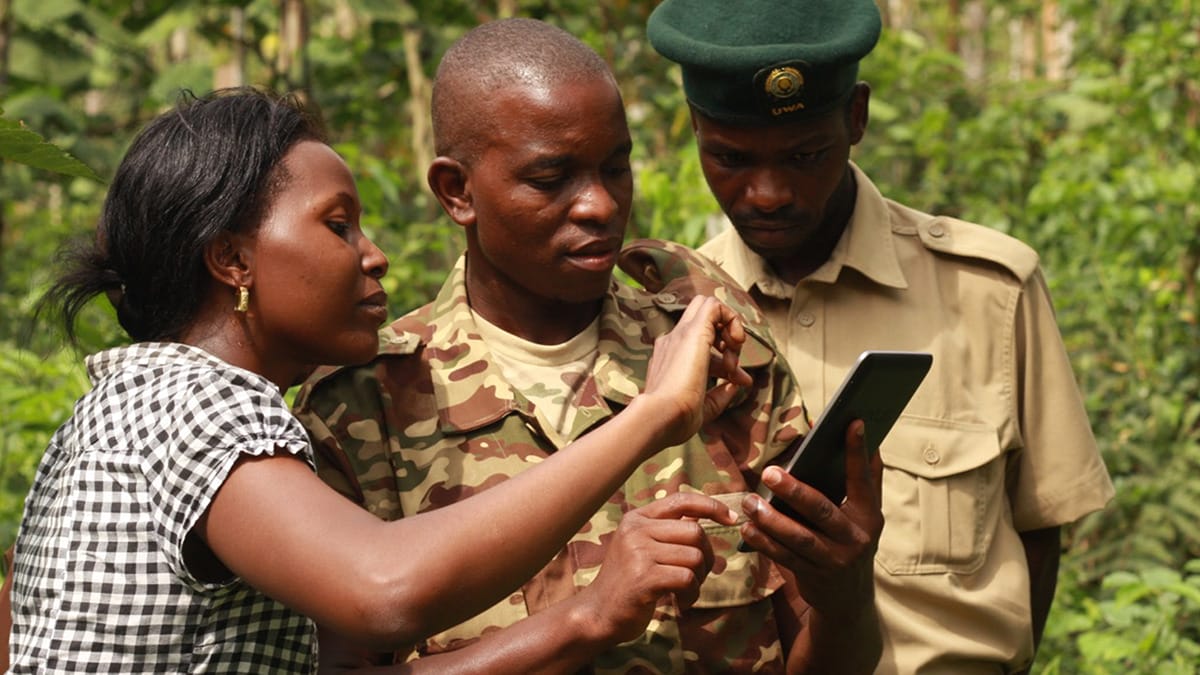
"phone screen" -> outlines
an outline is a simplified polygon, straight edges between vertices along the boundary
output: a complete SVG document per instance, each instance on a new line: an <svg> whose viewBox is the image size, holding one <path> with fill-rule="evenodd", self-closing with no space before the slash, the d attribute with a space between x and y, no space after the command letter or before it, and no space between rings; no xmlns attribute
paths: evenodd
<svg viewBox="0 0 1200 675"><path fill-rule="evenodd" d="M819 490L836 505L844 501L846 480L844 447L846 429L854 419L864 419L866 447L876 452L931 367L932 355L924 352L898 351L865 351L860 356L829 403L784 468L789 474ZM764 487L759 491L778 510L797 520L803 520L788 505Z"/></svg>

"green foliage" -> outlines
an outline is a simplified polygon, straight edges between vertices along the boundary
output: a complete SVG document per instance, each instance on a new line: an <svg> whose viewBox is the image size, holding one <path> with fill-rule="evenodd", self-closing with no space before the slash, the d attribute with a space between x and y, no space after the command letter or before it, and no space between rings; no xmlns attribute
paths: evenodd
<svg viewBox="0 0 1200 675"><path fill-rule="evenodd" d="M53 144L45 142L41 136L18 123L2 118L4 110L0 109L0 159L9 160L44 170L101 181L92 169Z"/></svg>
<svg viewBox="0 0 1200 675"><path fill-rule="evenodd" d="M71 352L59 352L47 358L23 349L10 341L1 341L0 346L0 380L5 384L0 389L0 410L6 411L0 426L0 543L5 547L14 540L25 496L29 489L38 463L49 439L55 430L70 414L75 399L87 390L87 384L78 355Z"/></svg>
<svg viewBox="0 0 1200 675"><path fill-rule="evenodd" d="M1200 169L1200 4L1193 0L1058 0L989 2L978 35L951 8L975 4L912 0L860 71L872 86L871 127L855 158L892 198L929 210L977 221L1016 235L1038 248L1094 429L1118 490L1114 504L1068 528L1058 596L1035 667L1042 673L1195 673L1200 604L1200 207L1196 198ZM412 106L414 87L427 86L442 51L471 26L509 11L557 23L578 35L611 63L624 95L634 139L635 200L629 234L701 243L720 218L700 173L678 72L645 44L643 27L654 1L515 0L495 3L361 0L317 0L307 3L309 28L301 69L284 67L278 1L151 1L12 0L8 80L2 95L7 120L21 120L95 172L57 176L12 163L6 133L45 156L51 171L74 165L29 131L0 118L0 354L0 547L12 537L24 492L45 442L87 386L77 354L54 351L57 336L44 319L28 332L30 310L54 272L53 249L72 236L88 236L103 193L94 176L109 176L135 129L174 100L180 87L208 90L219 73L237 72L249 83L280 89L300 88L322 107L338 149L358 178L367 232L390 254L392 266L385 282L397 314L429 299L462 248L462 230L445 218L424 184L424 156ZM1043 53L1029 55L1020 31L1035 31L1050 3L1070 26L1074 52L1065 77L1051 78ZM82 317L85 351L99 350L123 339L103 298ZM974 68L954 45L983 45L982 71Z"/></svg>
<svg viewBox="0 0 1200 675"><path fill-rule="evenodd" d="M640 162L635 181L638 192L627 237L642 237L670 239L696 247L706 240L713 223L719 213L714 199L706 189L694 142L682 147L665 167L662 163Z"/></svg>
<svg viewBox="0 0 1200 675"><path fill-rule="evenodd" d="M1046 631L1046 640L1073 644L1075 651L1062 650L1045 659L1041 672L1046 675L1127 672L1183 675L1197 673L1200 662L1200 560L1192 560L1182 572L1167 568L1151 567L1135 572L1125 571L1113 572L1103 579L1098 597L1075 593L1060 595L1050 617Z"/></svg>

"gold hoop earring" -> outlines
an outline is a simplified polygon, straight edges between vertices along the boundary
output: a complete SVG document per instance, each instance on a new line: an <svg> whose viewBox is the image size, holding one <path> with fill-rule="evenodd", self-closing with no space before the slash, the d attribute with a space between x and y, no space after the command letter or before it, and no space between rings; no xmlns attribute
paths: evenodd
<svg viewBox="0 0 1200 675"><path fill-rule="evenodd" d="M238 286L237 295L237 301L235 307L235 312L245 313L248 311L249 301L249 289L244 286Z"/></svg>

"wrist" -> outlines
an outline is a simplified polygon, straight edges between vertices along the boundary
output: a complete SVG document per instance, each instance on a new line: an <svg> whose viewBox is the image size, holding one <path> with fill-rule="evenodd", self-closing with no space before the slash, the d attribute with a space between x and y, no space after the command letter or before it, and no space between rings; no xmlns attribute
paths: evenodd
<svg viewBox="0 0 1200 675"><path fill-rule="evenodd" d="M569 605L563 621L570 627L570 632L574 637L575 649L589 653L597 654L620 642L616 635L616 629L611 621L606 620L604 612L600 611L586 600L588 592L586 589L565 604Z"/></svg>
<svg viewBox="0 0 1200 675"><path fill-rule="evenodd" d="M675 438L678 434L678 409L652 393L643 392L636 395L622 413L636 438L648 448L647 452L643 453L644 457L648 457L669 446L680 443Z"/></svg>

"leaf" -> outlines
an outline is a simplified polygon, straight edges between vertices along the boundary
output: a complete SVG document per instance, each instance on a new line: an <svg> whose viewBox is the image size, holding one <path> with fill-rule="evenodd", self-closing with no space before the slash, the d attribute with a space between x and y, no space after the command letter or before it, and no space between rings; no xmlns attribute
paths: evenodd
<svg viewBox="0 0 1200 675"><path fill-rule="evenodd" d="M88 178L99 182L103 182L92 169L57 146L47 142L38 134L25 128L23 124L0 118L0 158L17 162L36 168L78 177Z"/></svg>
<svg viewBox="0 0 1200 675"><path fill-rule="evenodd" d="M1110 122L1115 113L1114 107L1087 97L1069 93L1064 93L1047 97L1045 106L1061 112L1068 117L1072 129L1078 131Z"/></svg>
<svg viewBox="0 0 1200 675"><path fill-rule="evenodd" d="M417 14L410 4L385 0L355 0L352 5L364 14L374 20L395 22L401 24L411 23L417 20Z"/></svg>
<svg viewBox="0 0 1200 675"><path fill-rule="evenodd" d="M80 46L51 35L24 35L19 33L12 38L9 46L10 74L13 78L21 78L31 82L63 88L73 88L85 83L93 65L88 56L80 50Z"/></svg>
<svg viewBox="0 0 1200 675"><path fill-rule="evenodd" d="M78 0L14 0L12 7L13 15L20 17L23 24L36 29L49 28L54 24L80 13L83 7Z"/></svg>

